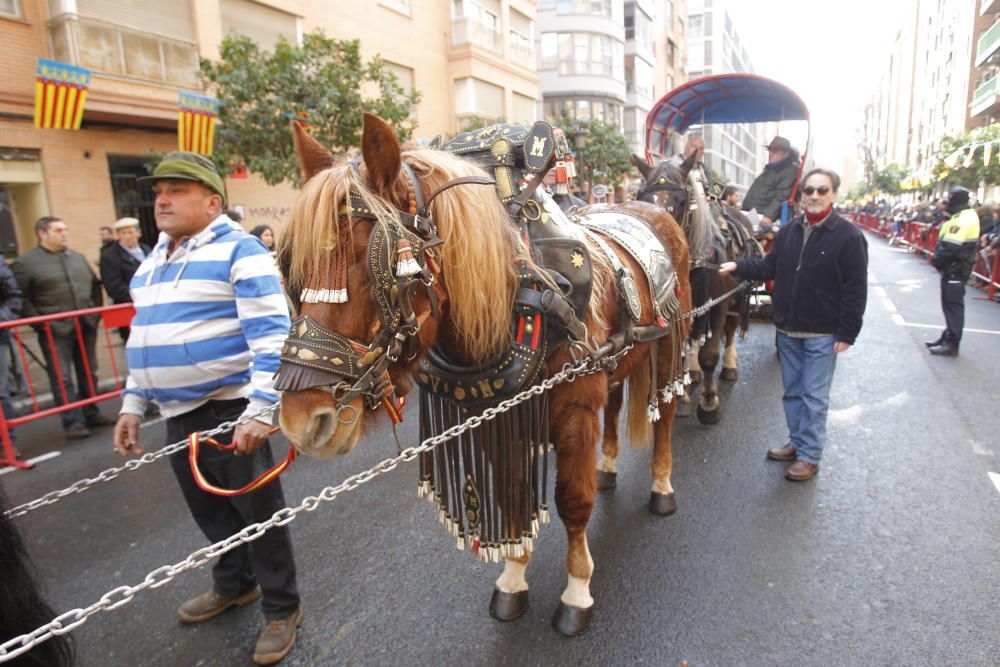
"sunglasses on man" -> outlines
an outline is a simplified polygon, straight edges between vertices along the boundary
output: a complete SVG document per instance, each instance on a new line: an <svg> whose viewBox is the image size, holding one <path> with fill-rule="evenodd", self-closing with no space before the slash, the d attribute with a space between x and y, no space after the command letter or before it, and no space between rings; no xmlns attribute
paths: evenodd
<svg viewBox="0 0 1000 667"><path fill-rule="evenodd" d="M826 186L821 186L816 188L809 186L805 186L802 190L805 195L810 196L818 192L821 196L825 196L830 192L830 188Z"/></svg>

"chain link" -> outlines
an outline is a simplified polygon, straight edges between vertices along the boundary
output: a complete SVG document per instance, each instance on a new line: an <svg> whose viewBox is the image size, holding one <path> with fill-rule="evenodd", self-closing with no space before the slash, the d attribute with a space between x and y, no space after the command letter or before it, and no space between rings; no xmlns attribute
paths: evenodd
<svg viewBox="0 0 1000 667"><path fill-rule="evenodd" d="M281 508L265 521L251 525L224 540L193 552L176 564L162 566L153 570L136 586L122 585L106 593L96 602L85 608L73 609L58 616L47 624L31 632L14 638L0 645L0 663L7 662L54 636L64 634L83 624L92 616L101 612L117 609L131 602L138 593L165 585L184 572L200 567L217 557L258 538L271 528L288 524L303 512L312 512L322 503L331 501L341 494L355 489L377 477L455 437L472 430L523 402L541 394L564 382L571 382L580 377L603 371L617 363L634 346L628 345L616 353L597 360L589 359L565 364L558 373L538 384L433 437L428 438L417 446L404 449L394 457L384 460L367 470L349 477L338 485L325 487L319 494L307 497L293 508ZM237 420L205 432L206 436L217 434L242 422Z"/></svg>
<svg viewBox="0 0 1000 667"><path fill-rule="evenodd" d="M41 507L56 503L68 496L84 492L95 485L115 479L123 472L135 470L147 464L185 449L189 446L188 440L184 439L153 452L147 452L137 458L126 461L123 465L106 469L94 477L82 479L65 488L47 493L43 496L5 511L5 517L11 519L21 516ZM238 425L249 422L260 417L269 415L278 409L279 405L275 404L256 413L242 416L235 420L224 422L215 428L202 432L202 439L225 433Z"/></svg>

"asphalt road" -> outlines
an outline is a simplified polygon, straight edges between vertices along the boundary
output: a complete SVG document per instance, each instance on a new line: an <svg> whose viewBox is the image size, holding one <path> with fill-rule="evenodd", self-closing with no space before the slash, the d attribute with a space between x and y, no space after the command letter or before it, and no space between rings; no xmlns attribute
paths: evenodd
<svg viewBox="0 0 1000 667"><path fill-rule="evenodd" d="M800 485L785 481L782 464L765 461L764 449L786 441L772 326L758 323L740 347L741 379L724 393L724 418L713 428L685 418L675 425L674 484L681 509L672 518L651 517L646 508L650 484L648 451L623 449L617 491L599 497L588 534L596 569L591 587L597 604L592 630L584 637L566 640L548 626L564 584L565 536L557 519L543 533L529 571L531 608L513 624L496 623L486 611L499 568L457 551L428 504L417 499L414 465L402 467L292 522L306 620L287 665L760 665L996 665L1000 652L1000 485L996 414L1000 364L1000 305L967 297L967 333L959 358L930 358L921 342L936 337L940 321L936 275L928 265L871 237L871 283L864 329L857 345L839 359L829 422L829 444L817 479ZM176 562L206 543L190 519L166 462L158 462L18 520L57 611L86 606L117 585L138 583L155 567ZM97 615L74 633L80 665L244 665L249 659L262 619L255 608L240 608L198 627L183 627L175 621L175 606L209 587L209 572L201 568L162 588L142 593L120 610ZM59 451L34 469L0 476L12 503L20 503L120 462L107 430L86 441L65 446L54 423L24 427L20 444L27 456ZM301 458L283 478L287 498L294 503L396 452L390 431L384 426L361 443L356 454L323 463ZM162 422L144 428L144 441L158 448L165 438ZM405 443L416 442L416 422L408 420L399 433Z"/></svg>

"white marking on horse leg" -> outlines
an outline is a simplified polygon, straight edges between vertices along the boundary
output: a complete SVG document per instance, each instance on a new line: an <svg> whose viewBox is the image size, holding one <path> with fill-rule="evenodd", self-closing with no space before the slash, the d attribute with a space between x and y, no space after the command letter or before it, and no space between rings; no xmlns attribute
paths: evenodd
<svg viewBox="0 0 1000 667"><path fill-rule="evenodd" d="M602 454L597 466L598 470L606 472L615 473L616 471L616 458L608 456L607 454Z"/></svg>
<svg viewBox="0 0 1000 667"><path fill-rule="evenodd" d="M527 563L523 563L508 558L505 562L504 570L496 582L496 587L501 591L505 593L515 593L528 590L528 584L525 577Z"/></svg>
<svg viewBox="0 0 1000 667"><path fill-rule="evenodd" d="M568 581L567 586L562 595L561 600L564 604L582 608L588 608L595 604L589 590L589 583L594 571L594 565L585 536L584 536L584 548L586 552L588 560L590 575L585 580L568 574Z"/></svg>
<svg viewBox="0 0 1000 667"><path fill-rule="evenodd" d="M698 360L698 356L700 349L700 345L693 343L686 357L686 363L689 371L702 371Z"/></svg>
<svg viewBox="0 0 1000 667"><path fill-rule="evenodd" d="M723 368L729 368L733 369L737 368L737 350L734 336L730 343L726 346L723 357Z"/></svg>
<svg viewBox="0 0 1000 667"><path fill-rule="evenodd" d="M652 487L652 491L658 493L668 495L674 492L669 475L668 475L662 479L654 479Z"/></svg>

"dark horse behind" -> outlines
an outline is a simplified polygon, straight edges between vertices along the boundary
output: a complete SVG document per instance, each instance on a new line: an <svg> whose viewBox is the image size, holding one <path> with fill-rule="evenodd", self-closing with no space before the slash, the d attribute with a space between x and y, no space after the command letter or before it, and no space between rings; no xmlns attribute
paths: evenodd
<svg viewBox="0 0 1000 667"><path fill-rule="evenodd" d="M633 155L633 162L646 180L639 192L638 199L662 207L679 221L687 236L691 252L691 268L692 304L697 307L732 292L740 283L730 275L719 275L718 270L720 263L762 255L763 251L752 235L752 225L739 210L724 203L711 188L707 191L694 155L680 164L665 160L652 166L640 158ZM697 407L698 420L704 424L716 424L722 416L715 373L720 356L720 341L725 337L725 350L720 378L725 381L734 381L738 378L736 343L737 334L745 337L748 330L751 291L748 287L719 301L705 314L694 320L689 340L691 351L687 357L692 381L691 394L700 380L700 394Z"/></svg>

